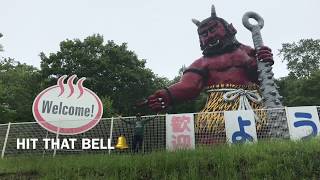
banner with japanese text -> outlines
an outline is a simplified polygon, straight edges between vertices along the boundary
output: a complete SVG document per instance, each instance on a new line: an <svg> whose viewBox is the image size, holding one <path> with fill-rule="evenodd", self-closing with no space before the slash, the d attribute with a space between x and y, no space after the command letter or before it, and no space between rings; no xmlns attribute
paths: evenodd
<svg viewBox="0 0 320 180"><path fill-rule="evenodd" d="M228 142L231 143L257 142L256 126L254 117L254 112L251 110L240 110L238 111L225 111L224 114L225 123L226 137Z"/></svg>
<svg viewBox="0 0 320 180"><path fill-rule="evenodd" d="M194 122L194 115L190 113L191 114L167 114L166 117L166 145L167 149L171 150L182 149L194 149L195 147L195 143Z"/></svg>
<svg viewBox="0 0 320 180"><path fill-rule="evenodd" d="M304 106L300 107L287 107L286 110L287 117L290 136L291 139L294 140L306 139L307 138L319 135L320 131L320 125L319 118L316 106Z"/></svg>

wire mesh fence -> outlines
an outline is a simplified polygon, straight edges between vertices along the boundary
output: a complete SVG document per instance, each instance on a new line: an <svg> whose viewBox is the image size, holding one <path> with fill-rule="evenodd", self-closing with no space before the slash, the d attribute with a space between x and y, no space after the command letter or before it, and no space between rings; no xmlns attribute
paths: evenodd
<svg viewBox="0 0 320 180"><path fill-rule="evenodd" d="M118 117L114 118L104 118L93 128L87 132L75 135L62 135L49 132L42 127L36 122L0 124L0 148L2 156L31 155L54 156L58 154L102 153L108 154L121 153L130 153L134 151L133 149L135 129L136 124L131 122L136 122L136 117ZM289 139L289 132L287 122L286 112L284 108L266 109L254 111L257 116L256 123L257 136L258 140L273 139ZM141 152L149 152L162 150L166 150L166 115L154 115L150 116L142 116L141 121L147 121L143 126L143 145L139 148ZM203 125L198 123L197 119L204 114L194 113L195 126L195 142L196 146L211 145L226 143L226 134L224 121L218 122L214 121ZM118 143L119 136L124 136L128 145L128 149L87 149L83 149L81 139L103 139L105 145L107 139L111 139L111 144L114 148ZM42 139L60 139L60 140L69 138L78 139L74 143L74 148L66 148L60 149L56 147L52 147L45 148L45 143ZM32 148L32 143L30 142L30 147L25 149L17 149L17 139L39 139L35 149ZM220 115L224 112L211 112ZM317 107L318 113L320 117L320 107Z"/></svg>
<svg viewBox="0 0 320 180"><path fill-rule="evenodd" d="M3 147L6 135L6 132L8 128L8 124L1 124L0 127L0 147L1 153L3 151Z"/></svg>

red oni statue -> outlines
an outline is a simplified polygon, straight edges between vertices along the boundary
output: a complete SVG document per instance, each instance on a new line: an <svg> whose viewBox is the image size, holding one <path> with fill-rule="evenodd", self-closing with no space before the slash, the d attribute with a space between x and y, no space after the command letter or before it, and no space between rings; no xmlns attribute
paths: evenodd
<svg viewBox="0 0 320 180"><path fill-rule="evenodd" d="M199 36L200 44L203 56L193 62L184 72L180 82L174 84L167 88L157 91L152 95L148 97L148 106L156 112L164 110L169 106L179 102L196 98L203 89L208 93L207 102L196 118L196 130L198 133L203 132L215 132L220 133L224 132L224 124L223 113L208 113L206 112L224 111L242 109L259 109L263 107L259 90L259 86L257 68L257 60L262 61L267 61L273 63L273 55L268 47L263 46L257 51L250 47L242 44L236 40L235 35L237 32L234 27L223 19L217 16L213 5L210 17L200 22L200 21L193 19L193 23L198 27L197 31ZM263 119L261 113L258 117Z"/></svg>

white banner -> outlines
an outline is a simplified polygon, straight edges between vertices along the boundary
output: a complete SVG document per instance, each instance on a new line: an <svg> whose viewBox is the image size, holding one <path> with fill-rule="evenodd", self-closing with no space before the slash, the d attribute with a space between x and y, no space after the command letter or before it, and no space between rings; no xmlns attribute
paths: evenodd
<svg viewBox="0 0 320 180"><path fill-rule="evenodd" d="M195 147L195 143L194 122L194 115L190 113L188 114L167 114L166 117L166 145L167 149L171 150L182 149L194 149Z"/></svg>
<svg viewBox="0 0 320 180"><path fill-rule="evenodd" d="M287 107L286 110L287 117L290 136L291 140L298 140L316 136L319 134L320 130L320 126L319 119L317 111L317 108L314 106L303 106L301 107Z"/></svg>
<svg viewBox="0 0 320 180"><path fill-rule="evenodd" d="M228 142L231 143L256 142L257 140L256 128L254 116L254 112L251 110L240 110L238 111L225 111L224 114L225 121L226 137Z"/></svg>

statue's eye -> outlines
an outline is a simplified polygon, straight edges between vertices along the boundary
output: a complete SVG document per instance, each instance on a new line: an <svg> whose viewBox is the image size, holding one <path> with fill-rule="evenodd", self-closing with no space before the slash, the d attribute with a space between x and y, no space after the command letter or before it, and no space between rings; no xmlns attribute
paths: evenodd
<svg viewBox="0 0 320 180"><path fill-rule="evenodd" d="M213 32L215 31L214 27L211 27L207 30L212 33Z"/></svg>
<svg viewBox="0 0 320 180"><path fill-rule="evenodd" d="M205 31L201 33L200 36L205 37L209 36L208 35L208 33L209 32Z"/></svg>

